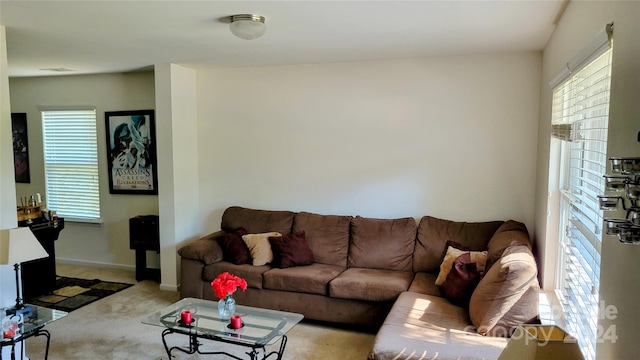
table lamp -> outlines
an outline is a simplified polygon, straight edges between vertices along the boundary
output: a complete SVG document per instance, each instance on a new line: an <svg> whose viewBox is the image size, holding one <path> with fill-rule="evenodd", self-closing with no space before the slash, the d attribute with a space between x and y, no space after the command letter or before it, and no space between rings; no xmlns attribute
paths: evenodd
<svg viewBox="0 0 640 360"><path fill-rule="evenodd" d="M524 324L517 327L500 356L497 360L536 360L540 359L569 360L585 360L576 338L573 337L560 328L554 325L530 325Z"/></svg>
<svg viewBox="0 0 640 360"><path fill-rule="evenodd" d="M23 314L27 317L31 311L30 307L25 307L20 293L21 285L21 269L20 264L24 262L48 257L49 255L28 227L21 227L19 228L4 230L0 230L0 264L13 264L16 278L16 303L13 308L7 310L7 314Z"/></svg>

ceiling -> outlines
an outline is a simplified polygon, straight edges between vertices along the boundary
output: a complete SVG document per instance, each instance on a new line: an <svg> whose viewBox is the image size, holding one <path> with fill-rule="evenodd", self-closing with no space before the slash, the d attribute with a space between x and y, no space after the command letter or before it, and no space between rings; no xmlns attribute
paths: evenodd
<svg viewBox="0 0 640 360"><path fill-rule="evenodd" d="M154 64L175 63L190 66L244 67L442 56L542 50L553 30L555 21L561 14L568 0L516 0L494 1L475 0L353 1L240 1L168 1L156 0L134 1L25 1L0 0L0 22L6 29L9 76L42 76L134 71L149 68ZM257 40L244 40L234 37L224 19L232 14L255 13L266 17L267 33ZM65 69L73 71L55 71L50 69Z"/></svg>

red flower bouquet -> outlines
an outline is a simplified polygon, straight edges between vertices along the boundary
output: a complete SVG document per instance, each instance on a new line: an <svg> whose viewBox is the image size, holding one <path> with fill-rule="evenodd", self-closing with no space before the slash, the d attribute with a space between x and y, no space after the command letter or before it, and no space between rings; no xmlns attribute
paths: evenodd
<svg viewBox="0 0 640 360"><path fill-rule="evenodd" d="M237 276L231 274L227 272L223 272L217 277L212 281L211 286L214 292L219 299L224 299L228 296L230 296L236 291L239 286L244 292L247 288L247 282L243 279Z"/></svg>

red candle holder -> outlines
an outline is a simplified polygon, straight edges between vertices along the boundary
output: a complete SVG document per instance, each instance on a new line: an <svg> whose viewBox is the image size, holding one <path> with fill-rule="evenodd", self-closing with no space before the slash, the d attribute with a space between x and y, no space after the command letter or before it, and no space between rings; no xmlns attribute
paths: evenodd
<svg viewBox="0 0 640 360"><path fill-rule="evenodd" d="M180 315L181 319L182 322L186 325L192 324L193 320L192 312L188 310L183 310Z"/></svg>
<svg viewBox="0 0 640 360"><path fill-rule="evenodd" d="M230 318L230 327L233 329L239 329L243 327L243 324L242 319L239 315L235 315Z"/></svg>

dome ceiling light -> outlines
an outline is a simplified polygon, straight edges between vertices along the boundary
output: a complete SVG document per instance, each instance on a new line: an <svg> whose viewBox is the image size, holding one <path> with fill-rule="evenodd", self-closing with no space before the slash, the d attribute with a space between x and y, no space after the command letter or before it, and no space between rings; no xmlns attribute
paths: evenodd
<svg viewBox="0 0 640 360"><path fill-rule="evenodd" d="M251 40L261 37L266 32L265 17L259 15L249 14L241 14L237 15L229 16L230 26L230 31L236 36L242 39Z"/></svg>

